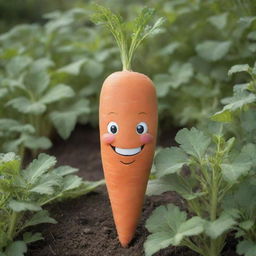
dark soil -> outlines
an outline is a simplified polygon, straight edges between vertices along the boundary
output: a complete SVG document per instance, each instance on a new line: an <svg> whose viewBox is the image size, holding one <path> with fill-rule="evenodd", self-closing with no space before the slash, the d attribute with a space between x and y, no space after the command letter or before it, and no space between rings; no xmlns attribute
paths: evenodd
<svg viewBox="0 0 256 256"><path fill-rule="evenodd" d="M127 256L144 256L143 245L148 233L145 227L145 221L150 215L153 209L160 205L172 202L184 209L184 205L181 199L174 193L166 193L160 196L146 197L141 219L134 238L129 247L130 248L121 248L117 236L112 216L109 200L105 186L101 186L96 191L82 197L48 206L52 216L59 222L56 225L48 224L37 226L34 231L42 232L45 240L31 244L27 256ZM98 180L103 178L103 175L100 158L98 131L94 129L83 126L78 126L68 141L63 141L58 137L54 142L54 146L48 153L56 156L60 165L70 165L80 169L78 174L82 177L88 180ZM157 256L197 256L190 249L178 247L179 248L170 247L155 254ZM161 145L165 146L174 143L173 139L176 133L176 129L167 136L161 135L159 139ZM227 245L228 250L224 250L223 256L238 256L234 253L235 241L231 238Z"/></svg>

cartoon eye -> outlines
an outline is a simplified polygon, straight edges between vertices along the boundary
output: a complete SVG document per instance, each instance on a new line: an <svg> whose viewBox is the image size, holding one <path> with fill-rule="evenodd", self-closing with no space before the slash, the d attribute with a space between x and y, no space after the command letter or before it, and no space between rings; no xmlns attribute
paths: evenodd
<svg viewBox="0 0 256 256"><path fill-rule="evenodd" d="M118 127L117 123L113 122L110 122L107 127L108 132L112 134L116 134L118 131Z"/></svg>
<svg viewBox="0 0 256 256"><path fill-rule="evenodd" d="M148 127L146 123L144 122L140 122L138 125L137 123L136 130L138 134L143 134L147 132L148 131Z"/></svg>

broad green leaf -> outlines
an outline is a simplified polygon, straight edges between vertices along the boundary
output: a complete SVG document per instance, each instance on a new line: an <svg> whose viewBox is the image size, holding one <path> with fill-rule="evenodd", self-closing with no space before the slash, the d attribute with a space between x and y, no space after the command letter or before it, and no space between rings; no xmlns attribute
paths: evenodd
<svg viewBox="0 0 256 256"><path fill-rule="evenodd" d="M74 189L79 187L82 183L82 178L74 175L67 175L69 176L65 176L63 180L63 186L62 191L66 191Z"/></svg>
<svg viewBox="0 0 256 256"><path fill-rule="evenodd" d="M36 184L36 185L31 188L30 191L31 192L42 194L52 195L55 191L54 187L59 187L61 184L62 179L61 178L59 175L52 173L47 173L42 176Z"/></svg>
<svg viewBox="0 0 256 256"><path fill-rule="evenodd" d="M176 246L182 244L182 240L186 237L197 235L203 232L204 228L204 220L197 216L187 220L187 216L186 212L181 211L178 207L172 204L168 204L167 206L161 206L155 209L152 214L149 218L146 223L146 228L153 234L148 237L144 245L146 256L150 256L161 249L168 247L170 245Z"/></svg>
<svg viewBox="0 0 256 256"><path fill-rule="evenodd" d="M67 139L68 138L75 127L77 120L80 115L87 114L90 112L89 104L89 100L82 99L76 102L65 111L65 110L61 112L59 111L55 111L50 114L50 118L54 126L60 135L63 139Z"/></svg>
<svg viewBox="0 0 256 256"><path fill-rule="evenodd" d="M228 53L231 46L231 41L219 41L207 40L201 43L196 46L196 50L199 56L208 61L215 62L213 61L217 61L221 59Z"/></svg>
<svg viewBox="0 0 256 256"><path fill-rule="evenodd" d="M172 79L170 75L166 74L159 74L155 75L153 80L156 87L157 95L159 97L163 97L167 95L170 89L172 81L170 80Z"/></svg>
<svg viewBox="0 0 256 256"><path fill-rule="evenodd" d="M43 93L47 88L50 82L50 78L49 75L45 69L42 69L38 70L38 65L39 64L35 63L35 68L32 66L28 72L26 74L24 78L24 83L27 89L37 96L37 97Z"/></svg>
<svg viewBox="0 0 256 256"><path fill-rule="evenodd" d="M92 59L88 59L84 66L83 67L83 68L88 76L92 78L96 78L100 76L102 73L104 69L104 68L103 64L99 62Z"/></svg>
<svg viewBox="0 0 256 256"><path fill-rule="evenodd" d="M71 133L74 129L77 122L77 115L73 112L59 112L55 111L50 114L50 118L53 124L53 125L63 139L67 139L70 135Z"/></svg>
<svg viewBox="0 0 256 256"><path fill-rule="evenodd" d="M241 222L238 224L241 229L242 227L242 229L247 231L251 229L254 225L254 222L252 220L249 220Z"/></svg>
<svg viewBox="0 0 256 256"><path fill-rule="evenodd" d="M27 247L24 241L16 241L12 243L7 247L5 252L6 256L24 256L27 251Z"/></svg>
<svg viewBox="0 0 256 256"><path fill-rule="evenodd" d="M186 178L188 182L187 182L190 186L184 184L178 174L172 174L170 175L166 176L154 180L150 180L148 183L147 191L147 195L159 195L164 192L169 191L174 191L187 200L190 200L200 195L193 192L194 181L187 177Z"/></svg>
<svg viewBox="0 0 256 256"><path fill-rule="evenodd" d="M40 177L56 164L56 158L52 156L47 155L43 153L41 153L38 157L37 159L33 160L33 162L28 166L26 170L23 171L23 175L27 181L28 182L32 184L35 184Z"/></svg>
<svg viewBox="0 0 256 256"><path fill-rule="evenodd" d="M45 239L43 238L41 233L36 233L32 234L31 232L25 232L23 235L23 241L27 244L35 242L41 240Z"/></svg>
<svg viewBox="0 0 256 256"><path fill-rule="evenodd" d="M243 72L248 72L250 68L248 64L244 64L240 65L236 65L232 66L228 72L228 76L230 76L234 74L234 73Z"/></svg>
<svg viewBox="0 0 256 256"><path fill-rule="evenodd" d="M158 51L157 54L161 56L165 56L170 55L175 52L175 50L179 48L180 47L180 43L178 42L173 42L169 44Z"/></svg>
<svg viewBox="0 0 256 256"><path fill-rule="evenodd" d="M40 102L34 102L29 99L25 97L21 96L13 99L7 102L6 106L10 106L17 110L19 112L24 113L28 114L26 113L37 115L44 113L46 109L46 106Z"/></svg>
<svg viewBox="0 0 256 256"><path fill-rule="evenodd" d="M242 152L237 156L233 162L229 163L226 164L226 163L221 164L222 173L224 178L227 182L234 183L242 176L247 174L249 171L252 165L252 163L250 157L246 154Z"/></svg>
<svg viewBox="0 0 256 256"><path fill-rule="evenodd" d="M250 162L251 162L253 167L256 167L256 144L249 143L245 145L244 145L242 149L242 150L243 155L245 155L250 158Z"/></svg>
<svg viewBox="0 0 256 256"><path fill-rule="evenodd" d="M59 84L55 86L48 91L46 93L40 100L41 103L44 104L49 104L54 102L59 101L62 99L66 98L70 98L74 96L75 94L75 93L71 87L63 84Z"/></svg>
<svg viewBox="0 0 256 256"><path fill-rule="evenodd" d="M236 223L236 221L228 214L222 214L219 218L214 221L207 221L205 224L205 232L211 239L215 239L222 235L225 232L232 228Z"/></svg>
<svg viewBox="0 0 256 256"><path fill-rule="evenodd" d="M155 160L155 164L157 172L156 174L158 177L162 177L166 175L174 173L178 171L188 162L188 158L186 154L180 149L176 147L171 147L173 148L161 150L156 156Z"/></svg>
<svg viewBox="0 0 256 256"><path fill-rule="evenodd" d="M48 139L50 138L44 137L26 136L25 135L24 144L25 146L30 149L34 150L41 149L45 150L50 148L52 145L51 141Z"/></svg>
<svg viewBox="0 0 256 256"><path fill-rule="evenodd" d="M256 185L250 184L250 182L254 179L250 178L249 180L244 182L240 184L237 190L233 191L226 196L223 201L223 206L225 210L228 209L237 209L241 212L243 216L247 216L247 218L252 218L252 220L255 216L256 202L255 198L256 190ZM244 219L242 220L247 221L248 219Z"/></svg>
<svg viewBox="0 0 256 256"><path fill-rule="evenodd" d="M23 229L27 227L33 226L44 223L48 223L55 224L57 223L56 220L55 220L49 216L49 212L46 210L41 210L33 215L29 220L27 220L23 226Z"/></svg>
<svg viewBox="0 0 256 256"><path fill-rule="evenodd" d="M178 63L174 63L169 69L169 71L171 74L172 75L171 80L171 87L175 88L175 89L179 87L181 85L189 82L193 75L194 71L193 72L193 67L191 63L180 64Z"/></svg>
<svg viewBox="0 0 256 256"><path fill-rule="evenodd" d="M218 112L216 112L213 116L212 114L211 119L218 122L229 123L233 121L233 117L232 113L228 110L222 110Z"/></svg>
<svg viewBox="0 0 256 256"><path fill-rule="evenodd" d="M253 135L256 128L256 112L253 108L251 109L246 111L241 114L241 125L244 130L250 134L252 134Z"/></svg>
<svg viewBox="0 0 256 256"><path fill-rule="evenodd" d="M193 127L190 131L186 128L180 130L177 134L175 138L176 141L180 144L180 148L182 148L186 153L195 157L199 159L200 160L202 159L205 153L211 142L211 139L205 135L202 131L200 131Z"/></svg>
<svg viewBox="0 0 256 256"><path fill-rule="evenodd" d="M220 30L223 30L227 24L228 17L228 13L223 13L221 14L209 17L208 20L213 26Z"/></svg>
<svg viewBox="0 0 256 256"><path fill-rule="evenodd" d="M252 241L247 240L243 240L242 242L241 240L237 246L237 249L236 250L239 255L250 256L255 256L256 248L256 243Z"/></svg>
<svg viewBox="0 0 256 256"><path fill-rule="evenodd" d="M170 232L156 232L158 233L149 234L151 235L147 236L147 240L144 242L144 246L145 256L151 256L155 253L162 249L166 248L171 245L172 239L172 238L169 233Z"/></svg>
<svg viewBox="0 0 256 256"><path fill-rule="evenodd" d="M241 108L246 105L251 103L256 102L256 96L255 94L244 91L239 91L238 93L237 91L233 97L224 98L222 101L223 104L227 104L223 109L223 111L226 110L234 111Z"/></svg>
<svg viewBox="0 0 256 256"><path fill-rule="evenodd" d="M170 237L175 234L176 230L177 231L181 224L185 222L187 218L187 213L184 211L180 211L180 209L176 206L172 204L170 204L163 206L163 205L154 209L151 215L147 220L146 223L146 227L150 233L163 232L170 232Z"/></svg>
<svg viewBox="0 0 256 256"><path fill-rule="evenodd" d="M54 62L50 59L45 57L46 58L41 58L36 60L33 62L33 66L32 67L33 71L36 71L41 72L39 71L44 70L46 69L54 66Z"/></svg>
<svg viewBox="0 0 256 256"><path fill-rule="evenodd" d="M17 56L13 58L12 58L7 65L6 68L8 75L12 77L16 77L20 75L21 75L21 73L32 61L33 60L29 57L27 56Z"/></svg>
<svg viewBox="0 0 256 256"><path fill-rule="evenodd" d="M52 173L57 174L55 175L59 175L63 177L67 175L72 174L79 171L77 170L79 169L68 166L61 166L57 168L56 167L53 171L52 169Z"/></svg>
<svg viewBox="0 0 256 256"><path fill-rule="evenodd" d="M99 186L103 185L105 184L105 180L100 180L98 181L82 181L82 182L79 187L77 187L71 190L67 190L63 192L60 199L63 200L72 198L76 198L80 196L84 195L92 191Z"/></svg>
<svg viewBox="0 0 256 256"><path fill-rule="evenodd" d="M14 200L12 200L9 202L9 206L13 211L17 212L26 211L40 211L42 208L38 205L34 203L30 202Z"/></svg>
<svg viewBox="0 0 256 256"><path fill-rule="evenodd" d="M7 131L23 133L34 133L35 131L34 127L31 125L27 124L23 124L13 119L3 118L1 119L0 120L0 131L2 130Z"/></svg>
<svg viewBox="0 0 256 256"><path fill-rule="evenodd" d="M84 58L83 59L76 61L63 67L58 70L58 72L62 72L67 73L73 75L78 75L80 72L81 68L87 60L88 59Z"/></svg>

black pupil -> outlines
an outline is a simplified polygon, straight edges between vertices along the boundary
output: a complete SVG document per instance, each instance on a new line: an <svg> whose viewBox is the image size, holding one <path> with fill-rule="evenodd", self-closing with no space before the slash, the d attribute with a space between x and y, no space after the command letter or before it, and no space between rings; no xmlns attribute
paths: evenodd
<svg viewBox="0 0 256 256"><path fill-rule="evenodd" d="M117 131L117 127L115 125L111 125L110 129L113 134L115 134Z"/></svg>
<svg viewBox="0 0 256 256"><path fill-rule="evenodd" d="M140 135L141 134L144 132L144 127L142 125L138 125L137 127L137 131Z"/></svg>

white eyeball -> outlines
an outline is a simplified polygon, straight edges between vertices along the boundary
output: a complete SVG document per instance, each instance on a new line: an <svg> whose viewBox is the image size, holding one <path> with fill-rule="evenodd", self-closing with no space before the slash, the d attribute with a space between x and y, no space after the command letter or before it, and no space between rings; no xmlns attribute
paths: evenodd
<svg viewBox="0 0 256 256"><path fill-rule="evenodd" d="M148 129L148 127L146 123L144 122L139 122L141 123L137 124L136 128L136 132L139 134L142 134L147 133Z"/></svg>
<svg viewBox="0 0 256 256"><path fill-rule="evenodd" d="M108 133L114 134L118 133L119 128L118 127L117 123L115 122L110 122L107 127Z"/></svg>

